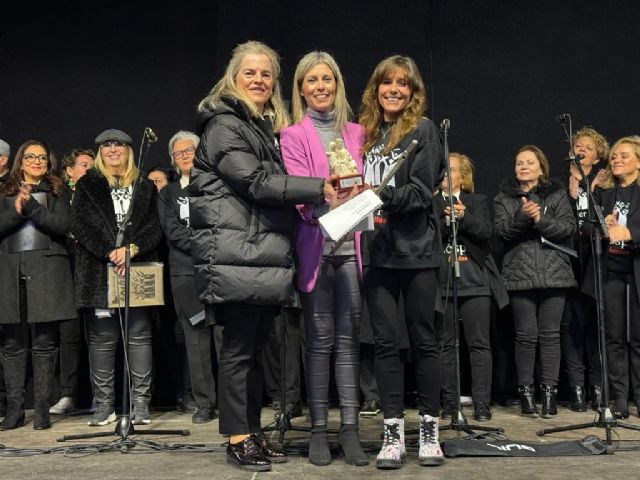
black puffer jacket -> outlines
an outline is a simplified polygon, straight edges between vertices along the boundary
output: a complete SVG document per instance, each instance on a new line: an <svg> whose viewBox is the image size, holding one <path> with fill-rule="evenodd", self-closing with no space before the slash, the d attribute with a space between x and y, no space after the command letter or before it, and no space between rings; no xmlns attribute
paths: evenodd
<svg viewBox="0 0 640 480"><path fill-rule="evenodd" d="M290 299L293 293L294 257L292 247L292 239L297 218L294 205L305 203L319 204L324 202L323 189L324 180L320 178L287 176L269 122L251 118L247 107L238 100L224 99L224 103L210 113L196 154L189 187L192 236L191 247L199 298L204 304L241 303L261 305L279 305Z"/></svg>
<svg viewBox="0 0 640 480"><path fill-rule="evenodd" d="M515 178L503 182L498 193L494 199L494 224L496 236L504 241L506 253L502 263L502 274L508 290L521 290L571 287L576 286L568 254L541 242L541 236L556 244L565 244L576 230L576 222L563 185L559 182L553 180L532 189L529 193L529 199L540 204L543 212L540 221L536 223L521 211L522 199L522 191Z"/></svg>

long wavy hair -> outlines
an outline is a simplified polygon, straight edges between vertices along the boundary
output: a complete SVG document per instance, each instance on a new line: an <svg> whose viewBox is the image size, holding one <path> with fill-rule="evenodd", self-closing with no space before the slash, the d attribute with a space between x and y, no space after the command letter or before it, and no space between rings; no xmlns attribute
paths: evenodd
<svg viewBox="0 0 640 480"><path fill-rule="evenodd" d="M111 188L120 187L128 187L133 184L133 183L139 174L139 172L135 164L133 148L129 145L126 145L128 152L128 154L125 172L119 179L107 170L104 160L101 154L102 147L98 147L98 152L95 158L95 169L99 171L107 180Z"/></svg>
<svg viewBox="0 0 640 480"><path fill-rule="evenodd" d="M256 41L250 41L237 45L234 49L230 60L222 77L212 88L207 96L201 100L198 106L198 112L204 112L211 111L221 104L221 97L230 97L242 101L249 109L253 117L257 118L261 116L254 102L236 87L236 78L239 72L241 62L245 56L251 54L265 55L270 59L273 77L273 92L265 107L265 115L269 116L275 132L277 132L289 125L289 118L282 98L281 89L279 81L281 68L278 54L264 43Z"/></svg>
<svg viewBox="0 0 640 480"><path fill-rule="evenodd" d="M603 181L599 186L603 189L611 189L619 183L617 179L613 174L611 167L611 160L614 153L621 144L628 144L632 146L637 160L640 160L640 136L627 136L616 141L609 151L609 158L604 173L605 176ZM635 183L640 187L640 173L636 178Z"/></svg>
<svg viewBox="0 0 640 480"><path fill-rule="evenodd" d="M43 141L31 139L25 142L19 147L14 157L13 164L9 175L9 179L0 188L0 195L9 196L13 196L17 195L24 180L22 169L22 165L24 153L28 147L35 145L41 146L45 151L48 158L47 163L47 170L41 181L48 183L54 196L59 196L62 188L63 182L58 176L54 174L54 168L55 158L47 145Z"/></svg>
<svg viewBox="0 0 640 480"><path fill-rule="evenodd" d="M320 64L326 64L333 73L336 85L336 89L334 98L335 124L336 131L340 131L352 116L352 111L347 100L344 80L338 65L334 58L328 52L318 51L312 51L304 56L298 63L294 75L292 94L292 114L294 123L299 123L305 115L308 106L301 92L304 78L311 69Z"/></svg>
<svg viewBox="0 0 640 480"><path fill-rule="evenodd" d="M365 141L361 151L364 153L377 143L382 135L381 126L384 120L383 110L378 100L378 90L381 83L387 78L399 70L405 73L407 82L411 92L411 97L408 104L391 128L389 137L384 149L383 153L387 153L397 145L402 139L406 135L416 127L418 121L423 115L427 105L426 90L418 68L414 60L406 56L394 55L383 60L377 65L368 82L363 93L360 114L360 124L365 128Z"/></svg>

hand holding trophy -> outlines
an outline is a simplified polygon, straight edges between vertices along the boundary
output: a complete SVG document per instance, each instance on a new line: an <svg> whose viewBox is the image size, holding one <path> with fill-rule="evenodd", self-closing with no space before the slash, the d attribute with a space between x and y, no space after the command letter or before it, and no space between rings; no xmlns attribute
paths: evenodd
<svg viewBox="0 0 640 480"><path fill-rule="evenodd" d="M329 160L329 167L331 175L337 175L338 177L334 182L334 187L340 195L341 194L351 191L353 187L357 185L360 191L364 184L362 175L358 173L355 161L349 152L345 147L342 139L337 139L329 143L329 151L326 153Z"/></svg>

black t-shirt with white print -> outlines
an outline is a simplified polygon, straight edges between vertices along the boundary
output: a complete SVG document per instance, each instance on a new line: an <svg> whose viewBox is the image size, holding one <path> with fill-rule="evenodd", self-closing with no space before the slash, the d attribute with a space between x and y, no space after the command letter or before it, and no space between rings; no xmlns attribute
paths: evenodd
<svg viewBox="0 0 640 480"><path fill-rule="evenodd" d="M608 270L620 273L629 273L633 272L633 264L632 257L633 241L619 241L610 243L608 249ZM629 211L633 185L626 187L617 187L614 205L614 212L617 212L617 223L623 225L627 226L627 218Z"/></svg>

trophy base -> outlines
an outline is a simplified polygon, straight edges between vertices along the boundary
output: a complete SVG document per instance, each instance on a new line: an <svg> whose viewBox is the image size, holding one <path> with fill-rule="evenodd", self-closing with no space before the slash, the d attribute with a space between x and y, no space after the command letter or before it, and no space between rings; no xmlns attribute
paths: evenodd
<svg viewBox="0 0 640 480"><path fill-rule="evenodd" d="M345 193L351 191L354 186L358 186L358 190L362 190L364 183L362 175L358 174L354 174L352 175L344 176L340 177L333 182L333 187L340 193Z"/></svg>

